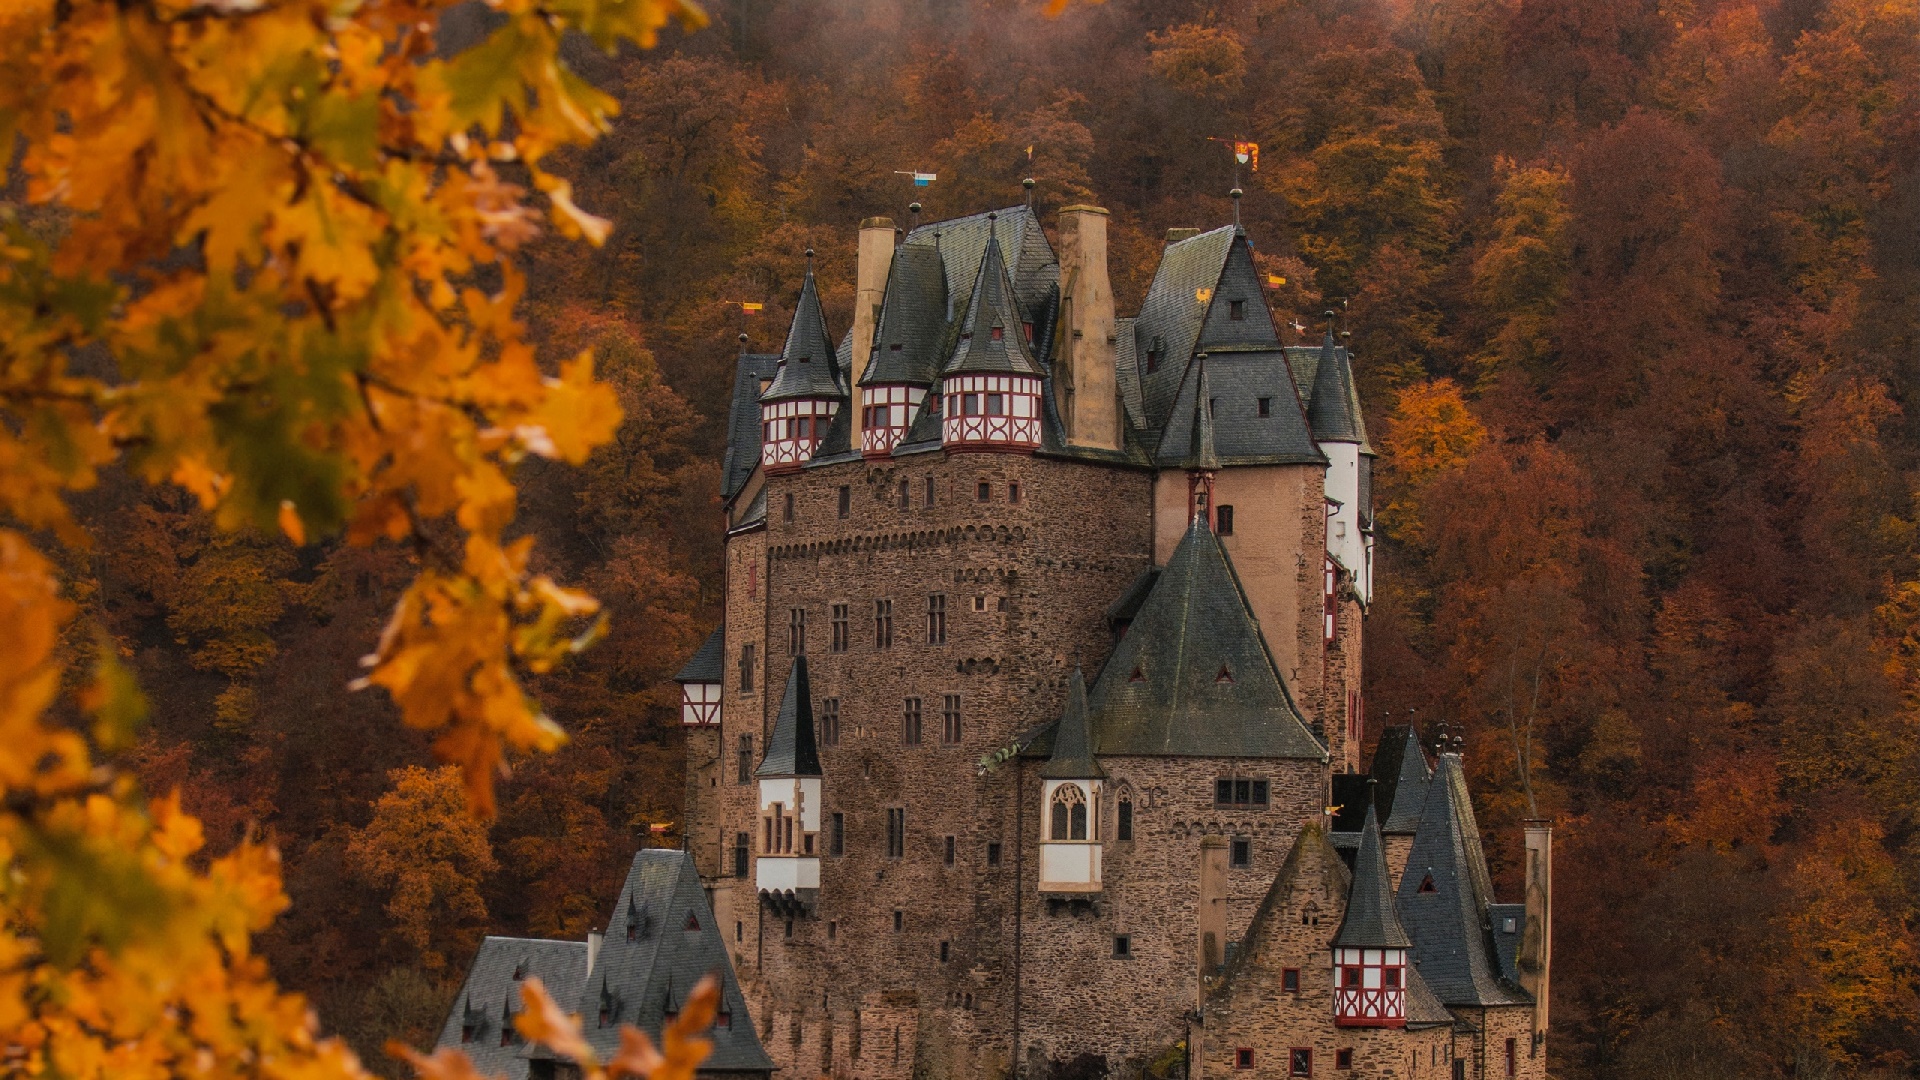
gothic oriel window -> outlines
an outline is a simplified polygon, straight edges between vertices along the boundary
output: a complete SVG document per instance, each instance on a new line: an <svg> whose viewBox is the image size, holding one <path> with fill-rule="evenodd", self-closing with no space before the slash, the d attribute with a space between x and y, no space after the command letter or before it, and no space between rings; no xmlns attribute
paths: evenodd
<svg viewBox="0 0 1920 1080"><path fill-rule="evenodd" d="M1085 795L1078 784L1067 783L1059 786L1054 790L1050 811L1050 838L1055 841L1083 841L1088 839L1088 808Z"/></svg>

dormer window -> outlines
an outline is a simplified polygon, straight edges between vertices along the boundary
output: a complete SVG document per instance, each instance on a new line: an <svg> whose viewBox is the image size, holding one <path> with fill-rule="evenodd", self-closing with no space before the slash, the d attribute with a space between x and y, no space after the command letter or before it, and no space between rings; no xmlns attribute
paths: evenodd
<svg viewBox="0 0 1920 1080"><path fill-rule="evenodd" d="M889 346L889 351L897 352L902 350L903 346L901 343L894 343Z"/></svg>
<svg viewBox="0 0 1920 1080"><path fill-rule="evenodd" d="M696 914L689 912L683 928L685 931L696 932L701 928Z"/></svg>
<svg viewBox="0 0 1920 1080"><path fill-rule="evenodd" d="M1231 321L1245 321L1245 300L1233 299L1228 301L1228 316Z"/></svg>
<svg viewBox="0 0 1920 1080"><path fill-rule="evenodd" d="M1131 683L1141 683L1145 681L1144 671L1140 666L1136 665L1129 673L1128 680Z"/></svg>
<svg viewBox="0 0 1920 1080"><path fill-rule="evenodd" d="M990 336L991 340L996 341L1003 340L1004 334L1004 327L996 325L991 328Z"/></svg>
<svg viewBox="0 0 1920 1080"><path fill-rule="evenodd" d="M1217 673L1215 681L1219 684L1231 684L1235 681L1227 665L1222 664Z"/></svg>
<svg viewBox="0 0 1920 1080"><path fill-rule="evenodd" d="M1417 891L1422 894L1433 894L1438 892L1434 882L1431 873L1424 875Z"/></svg>
<svg viewBox="0 0 1920 1080"><path fill-rule="evenodd" d="M1032 344L1034 337L1034 324L1031 322L1023 322L1022 327L1025 340L1028 344Z"/></svg>

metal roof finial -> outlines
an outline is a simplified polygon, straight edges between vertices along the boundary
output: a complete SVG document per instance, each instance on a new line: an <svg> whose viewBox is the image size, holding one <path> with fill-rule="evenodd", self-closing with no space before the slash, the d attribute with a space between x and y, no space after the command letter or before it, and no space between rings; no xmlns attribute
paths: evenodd
<svg viewBox="0 0 1920 1080"><path fill-rule="evenodd" d="M1029 177L1022 180L1022 185L1024 189L1027 208L1032 208L1034 190L1036 183L1035 178Z"/></svg>
<svg viewBox="0 0 1920 1080"><path fill-rule="evenodd" d="M807 263L807 271L810 275L814 269L813 263L815 255L815 250L810 246L804 250Z"/></svg>
<svg viewBox="0 0 1920 1080"><path fill-rule="evenodd" d="M912 228L917 229L919 225L919 220L922 209L922 204L916 201L909 204L908 210L911 216Z"/></svg>
<svg viewBox="0 0 1920 1080"><path fill-rule="evenodd" d="M1244 193L1240 187L1236 186L1229 191L1233 207L1233 223L1236 229L1240 226L1240 201Z"/></svg>
<svg viewBox="0 0 1920 1080"><path fill-rule="evenodd" d="M748 350L749 335L743 332L738 335L738 339L740 346L740 351L742 355L746 354Z"/></svg>

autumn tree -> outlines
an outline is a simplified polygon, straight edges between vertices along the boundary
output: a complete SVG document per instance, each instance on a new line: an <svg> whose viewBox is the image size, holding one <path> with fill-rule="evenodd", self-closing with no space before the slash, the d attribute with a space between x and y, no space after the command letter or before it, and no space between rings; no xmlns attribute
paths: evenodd
<svg viewBox="0 0 1920 1080"><path fill-rule="evenodd" d="M432 770L412 766L389 773L392 789L375 804L372 820L362 829L355 830L345 850L352 873L387 896L385 909L393 924L393 935L430 970L442 969L450 957L465 955L475 947L487 924L487 910L479 888L480 879L499 868L488 842L485 825L467 813L458 769L448 767Z"/></svg>

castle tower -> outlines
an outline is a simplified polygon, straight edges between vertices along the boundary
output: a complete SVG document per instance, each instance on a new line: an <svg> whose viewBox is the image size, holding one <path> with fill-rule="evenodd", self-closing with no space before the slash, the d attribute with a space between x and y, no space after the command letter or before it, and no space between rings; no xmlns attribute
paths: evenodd
<svg viewBox="0 0 1920 1080"><path fill-rule="evenodd" d="M957 343L942 372L941 388L943 412L942 445L949 450L1032 452L1041 445L1041 407L1042 371L1033 353L1032 324L1018 308L997 235L990 231Z"/></svg>
<svg viewBox="0 0 1920 1080"><path fill-rule="evenodd" d="M1308 415L1315 442L1328 461L1325 486L1329 506L1327 551L1351 581L1361 605L1370 604L1372 583L1371 490L1372 447L1368 444L1347 350L1337 346L1330 329L1323 340L1312 386Z"/></svg>
<svg viewBox="0 0 1920 1080"><path fill-rule="evenodd" d="M782 703L756 776L759 790L760 842L754 882L763 902L786 914L810 907L820 887L820 845L822 794L822 771L816 747L813 708L805 654L793 659Z"/></svg>
<svg viewBox="0 0 1920 1080"><path fill-rule="evenodd" d="M1101 888L1101 861L1102 781L1106 774L1092 758L1084 675L1076 668L1071 680L1067 708L1056 729L1052 756L1039 773L1043 782L1040 819L1042 828L1039 885L1040 893L1098 893Z"/></svg>
<svg viewBox="0 0 1920 1080"><path fill-rule="evenodd" d="M855 283L856 292L853 319L849 341L847 380L850 387L859 387L869 362L894 256L896 229L892 218L872 217L861 221L858 237ZM853 423L850 446L863 449L867 426L866 403L863 399L851 418Z"/></svg>
<svg viewBox="0 0 1920 1080"><path fill-rule="evenodd" d="M812 269L813 249L807 249L808 265L792 323L772 383L759 398L763 433L761 463L768 474L796 471L811 459L846 394L837 368L836 352L828 333Z"/></svg>
<svg viewBox="0 0 1920 1080"><path fill-rule="evenodd" d="M1404 1027L1407 1019L1407 953L1412 944L1395 913L1391 880L1386 863L1375 809L1369 804L1353 869L1353 878L1343 922L1331 945L1335 975L1334 1008L1335 1024L1344 1027Z"/></svg>

